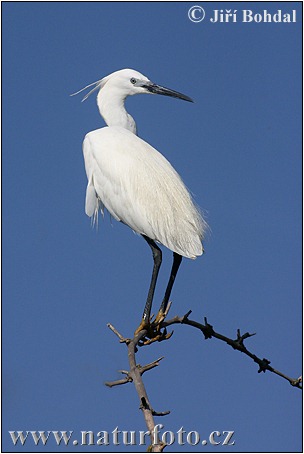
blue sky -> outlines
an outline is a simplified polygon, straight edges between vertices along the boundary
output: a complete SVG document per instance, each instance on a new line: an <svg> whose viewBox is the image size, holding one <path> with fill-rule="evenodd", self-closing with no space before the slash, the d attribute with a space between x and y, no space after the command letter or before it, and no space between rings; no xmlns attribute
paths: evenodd
<svg viewBox="0 0 304 454"><path fill-rule="evenodd" d="M258 334L247 341L248 348L258 355L270 359L272 366L293 377L301 375L301 211L302 203L301 180L301 2L200 2L207 12L204 22L192 23L187 14L192 2L149 3L139 2L3 2L3 364L3 450L16 452L51 451L92 452L107 451L142 451L143 447L63 446L51 442L44 448L30 442L14 447L7 431L45 430L74 431L72 439L79 439L80 431L146 430L135 391L131 384L109 390L102 383L119 377L118 370L128 368L126 350L105 325L109 321L126 336L130 336L140 321L153 265L150 250L141 238L106 215L96 232L84 212L86 181L81 146L85 133L103 126L93 97L84 103L69 94L118 69L130 67L142 72L155 82L187 94L196 101L192 104L161 96L131 97L126 106L136 120L140 136L164 154L181 175L206 213L211 232L205 242L206 254L195 261L184 260L173 291L171 315L181 315L192 309L194 319L201 320L205 315L217 331L234 338L237 328ZM197 431L207 439L211 431L234 431L234 447L173 445L165 451L276 452L301 450L301 392L271 373L258 374L255 363L215 339L204 341L199 333L185 326L177 326L172 340L139 350L138 360L142 365L164 355L161 365L144 376L148 394L156 411L172 410L170 415L157 421L170 431ZM212 10L225 8L275 12L297 10L297 23L241 23L211 23ZM171 265L171 252L165 249L155 302L161 301Z"/></svg>

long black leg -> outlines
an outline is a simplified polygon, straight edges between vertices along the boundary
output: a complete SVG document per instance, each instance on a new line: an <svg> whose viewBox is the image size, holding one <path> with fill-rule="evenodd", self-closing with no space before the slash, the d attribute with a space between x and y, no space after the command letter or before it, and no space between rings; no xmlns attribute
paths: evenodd
<svg viewBox="0 0 304 454"><path fill-rule="evenodd" d="M180 265L182 261L182 256L174 252L173 255L173 263L172 267L168 284L166 290L165 295L160 308L159 313L165 313L169 300L173 285Z"/></svg>
<svg viewBox="0 0 304 454"><path fill-rule="evenodd" d="M151 281L149 290L146 303L143 314L143 320L149 324L153 298L156 284L158 275L162 260L162 253L160 248L156 244L153 240L143 235L143 237L149 245L152 251L153 256L154 264Z"/></svg>

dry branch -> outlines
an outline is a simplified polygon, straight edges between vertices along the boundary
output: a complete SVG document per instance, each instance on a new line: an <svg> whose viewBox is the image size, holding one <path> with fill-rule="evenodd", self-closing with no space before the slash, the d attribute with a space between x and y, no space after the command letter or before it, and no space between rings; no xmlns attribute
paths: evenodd
<svg viewBox="0 0 304 454"><path fill-rule="evenodd" d="M158 366L163 357L160 358L144 366L137 364L135 355L137 351L137 347L142 339L147 335L147 330L142 330L132 339L124 338L114 327L114 326L108 323L108 326L119 339L121 343L126 343L128 350L128 357L130 369L129 371L120 371L127 376L122 379L104 383L108 386L111 387L127 383L132 381L134 384L139 397L140 405L148 430L150 434L151 444L149 448L149 452L162 452L165 446L165 444L155 434L155 425L154 416L164 416L170 413L169 411L161 412L156 412L152 407L149 401L147 393L141 376L147 371Z"/></svg>
<svg viewBox="0 0 304 454"><path fill-rule="evenodd" d="M271 361L265 358L261 359L246 348L244 344L244 340L255 335L256 333L251 334L247 332L241 336L239 328L237 331L237 339L232 339L227 337L221 334L216 332L213 328L213 326L208 323L206 317L204 317L204 324L189 319L189 315L192 313L190 311L182 317L177 316L170 320L162 322L161 327L165 327L170 326L174 324L186 324L194 327L200 330L204 335L205 339L209 339L213 337L225 342L229 345L234 349L239 351L243 353L249 357L255 362L259 365L258 373L269 371L274 373L280 376L289 382L293 386L302 389L302 376L296 379L292 378L277 370L270 366Z"/></svg>
<svg viewBox="0 0 304 454"><path fill-rule="evenodd" d="M158 366L163 357L143 366L136 363L136 354L138 347L142 347L150 344L156 341L160 342L169 339L172 333L167 334L167 327L176 324L183 324L191 326L201 331L206 339L216 338L228 344L235 350L242 352L253 360L259 367L258 373L269 371L285 379L294 387L302 389L302 377L295 379L288 376L270 366L270 361L265 358L262 359L248 350L244 344L244 340L256 334L247 332L243 334L237 328L237 336L235 340L216 332L211 324L209 324L206 317L204 317L204 324L190 319L189 316L192 311L190 310L183 317L177 316L168 320L164 319L158 326L151 325L152 329L148 334L148 330L141 330L133 339L125 338L119 333L114 326L109 323L107 325L119 339L120 343L125 343L128 349L129 371L123 370L119 371L126 377L115 381L105 383L107 386L112 387L132 382L134 383L139 399L140 405L150 436L151 444L147 451L152 452L162 452L166 446L155 434L155 427L154 416L164 416L170 413L170 411L156 412L151 405L143 382L142 375L146 372ZM150 332L155 333L153 337Z"/></svg>

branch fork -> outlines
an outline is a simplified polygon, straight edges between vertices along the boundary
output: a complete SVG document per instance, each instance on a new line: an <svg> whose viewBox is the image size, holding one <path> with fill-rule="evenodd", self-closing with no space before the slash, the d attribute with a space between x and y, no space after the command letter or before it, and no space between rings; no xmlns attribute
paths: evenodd
<svg viewBox="0 0 304 454"><path fill-rule="evenodd" d="M151 444L148 449L149 452L162 452L166 445L160 440L154 440L154 430L155 426L154 417L169 415L170 411L156 412L152 407L149 401L145 387L141 376L146 372L157 367L164 357L161 357L143 366L137 364L135 355L139 347L145 346L157 341L160 342L168 339L172 336L173 332L167 333L167 327L177 324L189 325L201 331L206 339L216 338L230 345L233 349L241 352L252 359L259 367L258 373L269 371L278 375L286 380L294 387L302 389L302 377L295 379L288 376L270 366L271 361L265 358L260 358L248 350L244 343L245 340L257 334L247 332L241 335L240 329L237 329L237 335L236 339L229 338L215 331L212 325L208 322L206 317L204 317L204 324L188 318L192 312L190 309L184 316L176 316L171 319L166 320L171 304L170 302L164 315L159 323L151 322L150 326L136 334L133 339L127 338L121 335L113 325L109 323L107 325L112 332L118 337L120 343L125 343L127 347L130 370L120 370L119 372L125 376L121 379L105 383L106 386L111 387L133 382L139 397L140 405L139 407L143 413L146 424L150 434Z"/></svg>

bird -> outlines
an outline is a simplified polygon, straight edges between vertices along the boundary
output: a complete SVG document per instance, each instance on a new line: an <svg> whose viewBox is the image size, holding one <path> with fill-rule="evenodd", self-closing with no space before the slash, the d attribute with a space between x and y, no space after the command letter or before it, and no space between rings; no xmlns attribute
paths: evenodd
<svg viewBox="0 0 304 454"><path fill-rule="evenodd" d="M165 317L173 285L183 257L193 259L203 254L204 250L202 242L208 227L207 223L180 176L167 159L157 150L137 135L136 123L125 107L125 101L128 96L139 94L158 94L192 102L191 98L177 91L158 85L139 72L132 69L122 69L112 73L74 93L75 95L89 88L93 87L84 97L82 101L88 98L94 91L98 91L97 98L97 107L107 126L86 133L83 143L83 151L86 174L88 181L85 200L85 213L95 221L98 217L99 210L103 215L105 208L114 219L128 226L136 233L142 236L151 249L153 258L153 271L141 322L134 334L138 334L143 330L160 326ZM153 322L151 320L151 311L154 294L162 259L162 252L158 244L161 244L173 252L173 262L167 287L159 310Z"/></svg>

